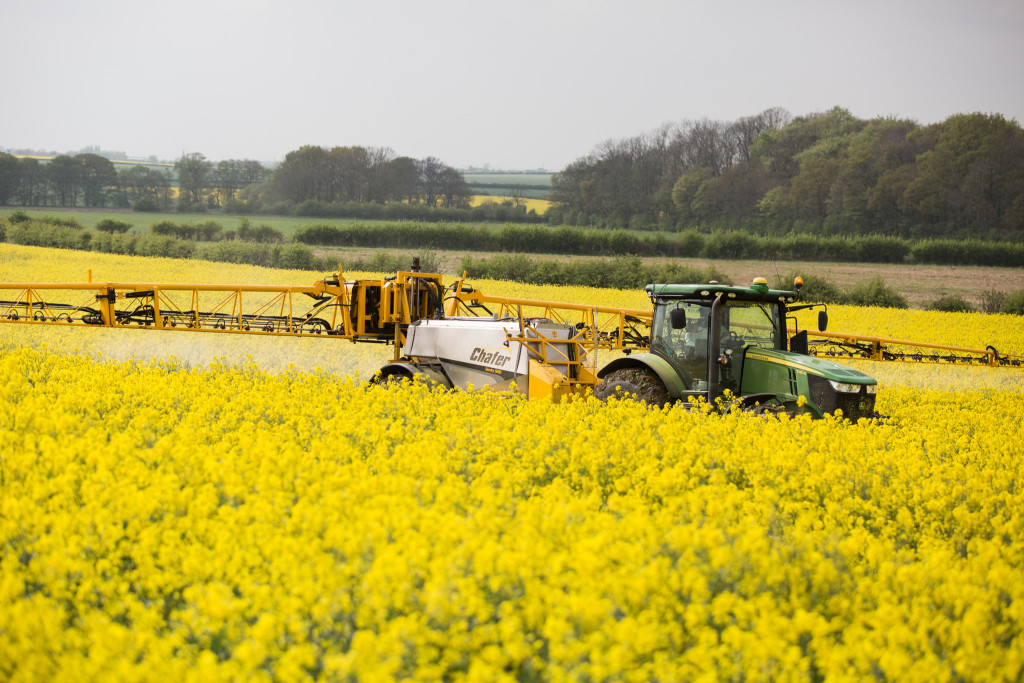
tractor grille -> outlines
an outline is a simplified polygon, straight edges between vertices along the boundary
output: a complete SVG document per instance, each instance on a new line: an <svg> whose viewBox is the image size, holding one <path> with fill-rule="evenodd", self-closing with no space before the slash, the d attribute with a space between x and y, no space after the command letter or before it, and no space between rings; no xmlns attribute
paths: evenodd
<svg viewBox="0 0 1024 683"><path fill-rule="evenodd" d="M844 417L854 421L862 417L872 417L874 413L875 394L867 394L866 387L862 386L859 392L855 394L836 392L825 378L817 376L809 376L810 399L825 413L834 413L835 409L840 409Z"/></svg>

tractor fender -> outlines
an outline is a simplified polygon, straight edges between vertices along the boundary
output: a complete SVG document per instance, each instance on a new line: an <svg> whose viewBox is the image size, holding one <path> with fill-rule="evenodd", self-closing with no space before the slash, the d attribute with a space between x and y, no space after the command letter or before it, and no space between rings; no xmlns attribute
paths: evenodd
<svg viewBox="0 0 1024 683"><path fill-rule="evenodd" d="M657 355L646 353L635 353L614 360L609 363L597 373L598 378L602 379L609 374L617 370L630 368L645 367L650 369L657 374L664 384L670 396L674 399L678 399L682 397L687 388L678 373L667 360Z"/></svg>
<svg viewBox="0 0 1024 683"><path fill-rule="evenodd" d="M416 363L406 362L391 362L382 367L375 376L373 383L385 383L392 377L400 379L405 378L411 379L415 378L426 382L432 386L442 386L449 389L453 388L453 384L440 370Z"/></svg>

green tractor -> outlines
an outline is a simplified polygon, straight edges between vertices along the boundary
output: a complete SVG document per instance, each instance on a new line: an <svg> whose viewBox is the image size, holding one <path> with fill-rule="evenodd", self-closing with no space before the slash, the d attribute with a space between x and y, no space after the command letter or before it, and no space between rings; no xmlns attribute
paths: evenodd
<svg viewBox="0 0 1024 683"><path fill-rule="evenodd" d="M764 278L758 278L748 287L717 284L650 284L646 289L654 305L649 351L626 355L611 362L597 374L603 380L594 390L598 398L629 394L652 404L662 405L692 398L727 407L738 404L745 409L766 413L810 414L816 418L839 411L850 420L875 416L876 379L856 370L808 355L807 330L788 336L787 322L792 312L819 305L796 303L801 282L798 278L795 291L770 289ZM827 328L827 312L821 309L817 318L820 332Z"/></svg>

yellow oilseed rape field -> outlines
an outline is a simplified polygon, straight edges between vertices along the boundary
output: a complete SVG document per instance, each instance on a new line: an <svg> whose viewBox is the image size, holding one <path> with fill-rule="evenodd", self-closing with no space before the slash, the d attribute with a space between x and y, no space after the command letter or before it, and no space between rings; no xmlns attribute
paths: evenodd
<svg viewBox="0 0 1024 683"><path fill-rule="evenodd" d="M386 352L325 339L276 339L0 324L0 680L652 681L783 680L1013 681L1024 676L1024 370L864 364L857 367L880 378L879 422L769 418L586 400L562 404L364 382ZM0 246L0 280L48 280L96 280L311 283L319 274ZM1021 351L1019 317L829 308L833 329ZM644 294L476 282L488 293L644 307Z"/></svg>

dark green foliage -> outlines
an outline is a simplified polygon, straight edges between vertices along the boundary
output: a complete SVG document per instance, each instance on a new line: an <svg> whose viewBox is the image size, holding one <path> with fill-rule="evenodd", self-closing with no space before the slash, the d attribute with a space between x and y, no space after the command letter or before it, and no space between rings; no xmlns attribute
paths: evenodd
<svg viewBox="0 0 1024 683"><path fill-rule="evenodd" d="M179 237L179 226L171 220L165 220L167 219L153 222L150 226L150 232L157 235L169 235Z"/></svg>
<svg viewBox="0 0 1024 683"><path fill-rule="evenodd" d="M1007 295L1002 309L1004 313L1019 315L1024 315L1024 289L1020 290L1017 290Z"/></svg>
<svg viewBox="0 0 1024 683"><path fill-rule="evenodd" d="M138 234L98 233L92 241L91 248L97 252L131 255L168 257L173 258L192 258L195 253L195 244L190 241L183 241L172 235L146 234Z"/></svg>
<svg viewBox="0 0 1024 683"><path fill-rule="evenodd" d="M272 249L272 266L279 268L310 270L316 269L316 262L313 252L308 246L302 244L292 243L284 245L275 245Z"/></svg>
<svg viewBox="0 0 1024 683"><path fill-rule="evenodd" d="M440 273L442 268L440 258L435 252L417 252L413 254L400 254L380 251L369 257L352 260L346 260L342 265L347 270L391 273L410 270L415 257L420 259L420 271L428 273ZM331 269L331 265L321 263L320 269Z"/></svg>
<svg viewBox="0 0 1024 683"><path fill-rule="evenodd" d="M40 219L12 223L6 231L6 240L11 243L24 245L72 249L88 249L93 234L86 231L79 225L71 226L59 221L53 222Z"/></svg>
<svg viewBox="0 0 1024 683"><path fill-rule="evenodd" d="M741 259L764 258L763 248L764 240L748 233L737 231L715 231L705 240L701 256L705 258L714 259Z"/></svg>
<svg viewBox="0 0 1024 683"><path fill-rule="evenodd" d="M196 224L193 228L196 239L204 241L212 241L218 239L223 229L221 224L213 220L205 220Z"/></svg>
<svg viewBox="0 0 1024 683"><path fill-rule="evenodd" d="M295 215L316 218L345 218L349 219L461 223L474 222L493 222L540 223L550 222L547 216L538 215L535 211L526 209L525 205L516 207L489 203L470 208L444 207L432 207L425 204L412 204L401 202L375 203L362 201L328 202L307 200L299 204L287 201L278 202L267 208L263 213L275 215ZM238 204L233 204L231 213L240 213Z"/></svg>
<svg viewBox="0 0 1024 683"><path fill-rule="evenodd" d="M488 258L476 259L466 256L462 261L459 270L465 271L472 277L542 284L568 285L626 289L641 289L650 283L681 282L706 282L712 280L729 283L729 279L712 267L702 270L677 264L646 265L638 257L628 256L605 259L574 260L566 262L532 258L524 254L502 254Z"/></svg>
<svg viewBox="0 0 1024 683"><path fill-rule="evenodd" d="M911 245L905 240L899 238L873 235L864 235L853 240L854 246L852 252L853 257L847 260L855 262L894 263L902 263L908 260L912 251Z"/></svg>
<svg viewBox="0 0 1024 683"><path fill-rule="evenodd" d="M144 196L136 200L132 205L133 210L137 212L156 212L160 210L159 202L154 197Z"/></svg>
<svg viewBox="0 0 1024 683"><path fill-rule="evenodd" d="M997 313L1002 312L1007 299L1007 294L1001 291L992 289L987 289L982 292L981 299L981 311L985 313Z"/></svg>
<svg viewBox="0 0 1024 683"><path fill-rule="evenodd" d="M947 312L974 312L974 307L961 296L957 294L944 294L927 305L926 310L933 310Z"/></svg>
<svg viewBox="0 0 1024 683"><path fill-rule="evenodd" d="M239 226L235 232L235 236L242 241L266 243L277 243L285 241L282 233L271 226L262 223L254 227L246 216L239 220Z"/></svg>
<svg viewBox="0 0 1024 683"><path fill-rule="evenodd" d="M211 219L195 223L178 224L167 219L154 222L150 226L150 232L155 235L172 236L182 240L189 240L212 241L218 239L222 229L221 224Z"/></svg>
<svg viewBox="0 0 1024 683"><path fill-rule="evenodd" d="M275 244L229 241L219 241L196 252L196 257L205 260L255 265L269 267L308 270L333 270L336 264L331 264L322 259L317 259L310 248L301 244Z"/></svg>
<svg viewBox="0 0 1024 683"><path fill-rule="evenodd" d="M175 210L179 213L207 213L207 206L205 203L197 202L191 202L184 199L179 199L175 205Z"/></svg>
<svg viewBox="0 0 1024 683"><path fill-rule="evenodd" d="M20 176L18 158L10 154L0 152L0 206L8 205L10 201L14 196L22 182L22 178Z"/></svg>
<svg viewBox="0 0 1024 683"><path fill-rule="evenodd" d="M238 199L230 199L225 201L222 207L222 213L229 214L241 214L248 213L251 211L246 202Z"/></svg>
<svg viewBox="0 0 1024 683"><path fill-rule="evenodd" d="M125 233L132 228L132 224L125 221L109 218L104 218L95 224L95 229L100 232L113 233Z"/></svg>
<svg viewBox="0 0 1024 683"><path fill-rule="evenodd" d="M995 114L957 114L940 123L922 127L913 121L885 118L862 121L840 106L830 110L789 119L788 113L770 110L732 123L704 121L662 128L657 134L603 143L599 152L577 160L552 177L552 196L563 205L548 213L551 221L582 225L681 228L702 224L708 227L744 227L753 233L808 231L818 235L977 238L1024 242L1024 190L1019 169L1024 165L1024 131L1017 121ZM899 262L897 254L890 254L888 262Z"/></svg>
<svg viewBox="0 0 1024 683"><path fill-rule="evenodd" d="M261 244L231 240L225 240L211 244L203 250L200 255L202 259L211 261L266 266L270 266L272 261L271 246L266 244Z"/></svg>
<svg viewBox="0 0 1024 683"><path fill-rule="evenodd" d="M802 276L804 283L800 291L800 299L807 302L836 303L842 303L846 298L839 286L823 277L812 274L803 275L795 272L782 277L774 286L779 289L791 290L795 288L794 282L797 276Z"/></svg>
<svg viewBox="0 0 1024 683"><path fill-rule="evenodd" d="M140 235L99 233L90 245L97 252L178 258L197 258L205 260L280 268L312 270L333 270L336 265L315 257L311 248L301 244L273 244L244 242L235 240L224 240L201 246L196 241L179 239L176 235L151 233Z"/></svg>
<svg viewBox="0 0 1024 683"><path fill-rule="evenodd" d="M101 233L96 234L91 243L92 250L99 252L129 255L137 255L136 247L141 236L137 234Z"/></svg>
<svg viewBox="0 0 1024 683"><path fill-rule="evenodd" d="M48 215L40 217L35 217L31 216L25 212L19 210L11 213L8 219L12 224L29 222L51 226L70 228L76 230L83 230L84 226L73 216L60 216Z"/></svg>
<svg viewBox="0 0 1024 683"><path fill-rule="evenodd" d="M499 234L482 227L446 223L426 224L408 221L384 223L352 223L341 225L315 224L298 228L294 237L296 241L311 245L352 246L387 248L399 245L406 248L436 248L498 251Z"/></svg>
<svg viewBox="0 0 1024 683"><path fill-rule="evenodd" d="M914 260L920 263L942 265L981 265L1011 267L1024 267L1024 244L1004 242L984 242L977 240L965 240L943 239L941 240L923 240L915 244L913 248Z"/></svg>
<svg viewBox="0 0 1024 683"><path fill-rule="evenodd" d="M879 275L866 281L859 283L847 292L844 303L861 306L873 306L904 309L908 307L906 299L894 289L888 286Z"/></svg>
<svg viewBox="0 0 1024 683"><path fill-rule="evenodd" d="M195 243L188 241L184 241L170 235L146 234L140 236L135 245L135 254L142 256L155 256L175 258L191 258L195 252Z"/></svg>
<svg viewBox="0 0 1024 683"><path fill-rule="evenodd" d="M918 247L927 257L937 245L937 241L915 242L897 237L869 235L852 237L797 233L781 236L760 236L737 230L716 230L708 236L692 230L674 234L659 232L647 233L562 226L556 228L536 225L506 224L496 231L481 227L450 223L430 224L411 222L388 223L314 224L298 228L295 240L311 245L386 248L398 244L408 248L433 248L577 255L612 256L628 255L718 259L757 259L884 263L918 262ZM951 242L947 252L955 259L955 244L964 245L957 263L965 265L989 265L1024 266L1024 246L1001 242Z"/></svg>

